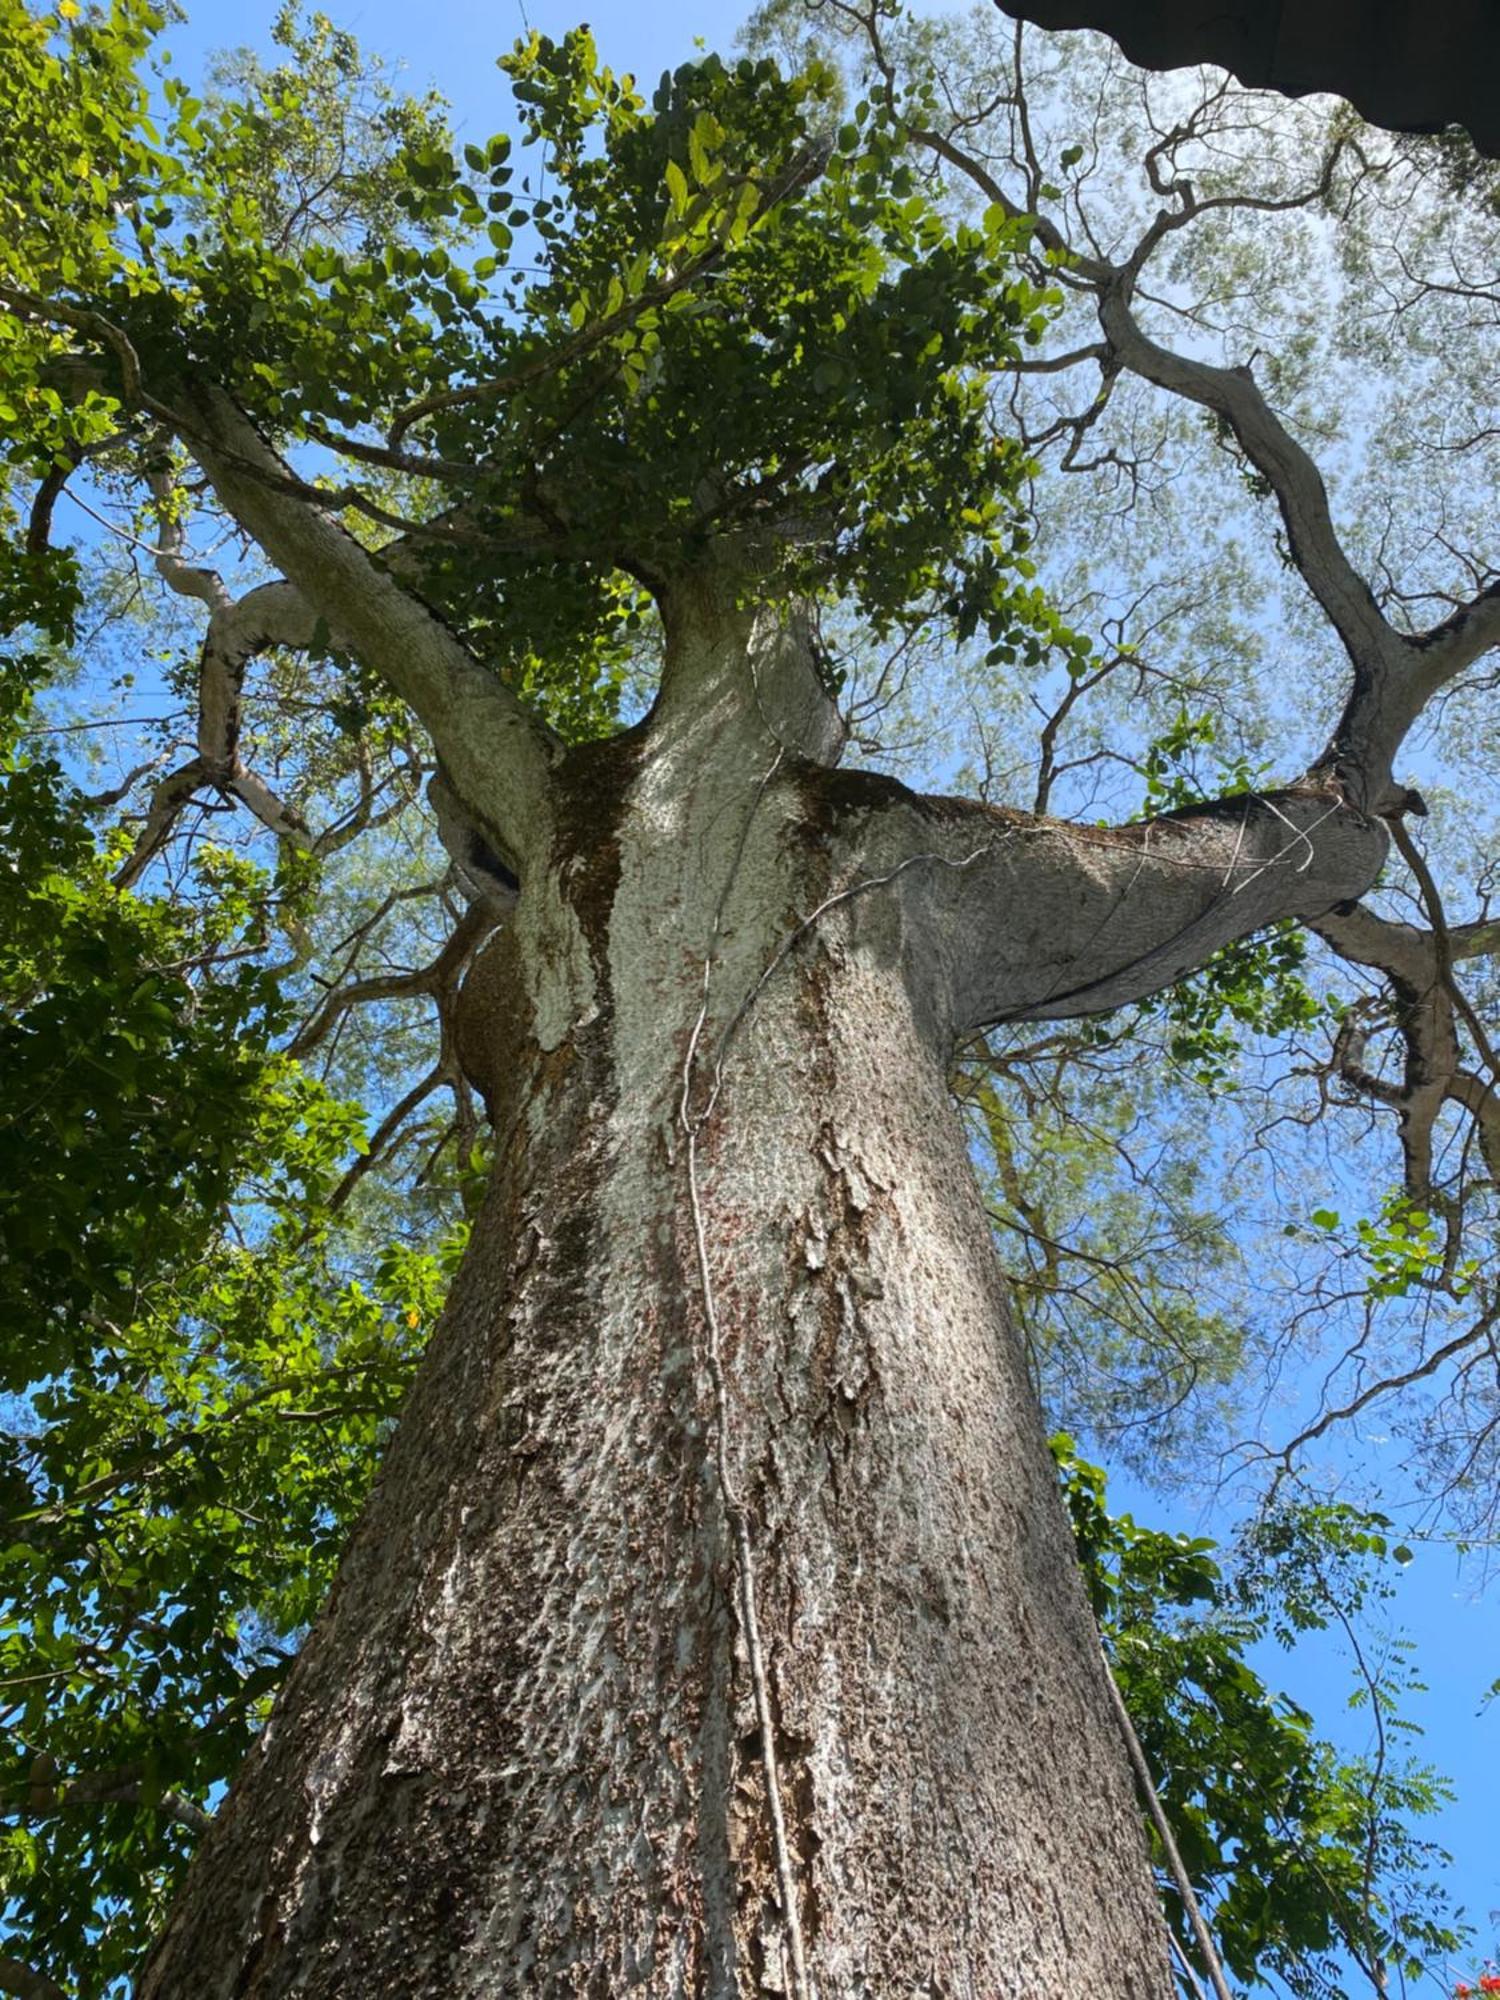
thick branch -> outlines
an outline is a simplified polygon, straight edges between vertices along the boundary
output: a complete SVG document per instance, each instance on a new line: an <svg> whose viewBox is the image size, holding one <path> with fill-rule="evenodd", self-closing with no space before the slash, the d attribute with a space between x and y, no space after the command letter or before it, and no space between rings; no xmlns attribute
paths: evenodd
<svg viewBox="0 0 1500 2000"><path fill-rule="evenodd" d="M1450 1000L1438 977L1430 936L1357 910L1329 912L1311 925L1343 958L1382 971L1394 995L1387 1018L1395 1023L1403 1047L1403 1071L1399 1085L1371 1071L1364 1060L1370 1032L1369 1020L1351 1009L1334 1044L1333 1059L1336 1074L1348 1089L1398 1111L1406 1188L1414 1199L1427 1199L1431 1187L1434 1128L1459 1059ZM1372 930L1387 932L1384 938L1371 937Z"/></svg>
<svg viewBox="0 0 1500 2000"><path fill-rule="evenodd" d="M35 1759L25 1797L15 1802L0 1801L0 1812L31 1818L51 1815L73 1808L117 1803L149 1806L164 1816L200 1834L213 1822L211 1813L172 1789L153 1794L142 1778L140 1767L131 1764L114 1769L85 1773L58 1783L53 1775L50 1758Z"/></svg>
<svg viewBox="0 0 1500 2000"><path fill-rule="evenodd" d="M441 620L327 514L277 488L285 468L250 422L224 392L207 386L190 395L178 420L179 433L212 481L222 502L338 636L411 707L431 735L446 770L469 810L480 818L499 849L519 860L541 847L549 824L549 771L556 742L549 731L479 662Z"/></svg>
<svg viewBox="0 0 1500 2000"><path fill-rule="evenodd" d="M1500 644L1500 581L1489 584L1473 598L1412 643L1419 656L1416 677L1424 702L1484 653Z"/></svg>
<svg viewBox="0 0 1500 2000"><path fill-rule="evenodd" d="M477 948L494 925L494 916L481 904L476 904L461 918L447 942L430 964L410 971L380 975L338 986L327 998L290 1044L290 1054L303 1058L326 1039L341 1018L352 1007L374 1001L425 996L451 1002L460 979Z"/></svg>
<svg viewBox="0 0 1500 2000"><path fill-rule="evenodd" d="M1329 911L1312 926L1342 958L1380 973L1391 994L1388 1016L1402 1039L1402 1079L1398 1086L1370 1072L1363 1061L1368 1028L1341 1034L1334 1051L1336 1073L1353 1091L1398 1110L1407 1192L1418 1201L1432 1197L1433 1129L1445 1103L1458 1103L1471 1117L1488 1175L1500 1177L1500 1066L1488 1032L1455 977L1455 964L1500 950L1500 922L1484 921L1448 928L1435 882L1399 821L1395 835L1416 877L1433 928L1426 930L1385 918L1361 907ZM1489 1080L1463 1067L1458 1020L1468 1029Z"/></svg>
<svg viewBox="0 0 1500 2000"><path fill-rule="evenodd" d="M1391 773L1400 745L1428 699L1473 660L1500 641L1500 585L1491 585L1431 632L1414 638L1389 625L1365 579L1355 570L1335 530L1326 489L1315 462L1270 408L1247 367L1221 367L1165 348L1145 334L1131 308L1137 282L1152 253L1164 239L1216 207L1267 209L1295 208L1327 190L1341 148L1330 148L1317 182L1293 196L1266 198L1232 194L1200 202L1188 181L1162 179L1158 157L1188 131L1182 127L1154 148L1146 163L1157 191L1175 204L1160 211L1128 258L1118 265L1076 252L1054 220L1037 215L1029 223L1036 241L1072 285L1095 293L1105 352L1084 347L1056 361L1060 369L1071 358L1097 359L1107 382L1121 369L1213 412L1227 424L1248 460L1268 483L1280 509L1292 559L1347 651L1354 672L1350 695L1317 768L1335 770L1353 798L1367 810L1389 812L1406 802ZM977 190L1015 219L1030 214L1036 202L1007 191L991 167L944 133L919 128L911 136L968 177ZM1054 435L1076 429L1098 413L1098 403L1089 413L1053 426ZM878 28L872 17L865 23L880 61ZM1023 117L1025 108L1018 67L1017 104Z"/></svg>
<svg viewBox="0 0 1500 2000"><path fill-rule="evenodd" d="M1447 1079L1447 1094L1450 1100L1462 1106L1474 1120L1486 1172L1491 1179L1500 1184L1500 1098L1494 1076L1487 1081L1467 1070L1458 1069Z"/></svg>
<svg viewBox="0 0 1500 2000"><path fill-rule="evenodd" d="M316 640L319 617L293 584L283 580L258 586L237 601L217 570L187 561L173 474L160 469L150 477L160 519L154 566L171 589L206 605L211 613L199 657L197 755L158 783L134 849L115 879L117 886L128 887L137 880L166 841L183 809L205 785L242 802L280 841L321 855L336 851L362 831L394 815L406 801L377 812L368 760L360 756L360 801L352 813L315 836L305 820L240 755L242 685L250 661L269 647L305 650ZM475 843L486 846L459 802L446 789L438 808L439 832L461 865ZM411 568L416 553L407 539L383 549L380 561L399 577ZM513 903L516 881L507 878L508 900ZM487 883L475 893L491 893ZM124 796L128 783L113 796Z"/></svg>
<svg viewBox="0 0 1500 2000"><path fill-rule="evenodd" d="M1266 794L1248 794L1116 829L1079 826L947 800L905 798L887 805L870 824L866 865L902 865L912 890L905 907L917 977L942 989L952 1028L960 1034L1001 1020L1062 1019L1104 1012L1151 995L1198 969L1217 949L1287 917L1315 917L1361 893L1377 875L1388 845L1384 827L1347 805L1336 788L1308 785Z"/></svg>
<svg viewBox="0 0 1500 2000"><path fill-rule="evenodd" d="M1367 582L1354 570L1334 530L1326 488L1316 464L1270 409L1248 368L1218 366L1168 350L1146 336L1130 309L1127 284L1122 273L1100 289L1098 317L1118 363L1157 386L1215 412L1229 424L1246 456L1271 486L1281 512L1294 562L1342 641L1358 675L1372 673L1403 655L1406 643L1384 619Z"/></svg>
<svg viewBox="0 0 1500 2000"><path fill-rule="evenodd" d="M48 1977L14 1957L0 1955L0 1993L15 1996L15 2000L70 2000L65 1990Z"/></svg>
<svg viewBox="0 0 1500 2000"><path fill-rule="evenodd" d="M1282 516L1293 561L1341 640L1353 666L1353 685L1321 763L1336 770L1359 802L1370 810L1388 811L1408 803L1408 795L1393 782L1393 762L1408 732L1434 694L1500 639L1500 585L1490 587L1432 631L1414 638L1394 629L1381 612L1367 583L1352 566L1334 529L1325 486L1316 464L1271 410L1247 367L1219 367L1169 351L1145 336L1129 309L1127 284L1123 276L1100 290L1099 317L1119 365L1168 390L1215 412L1228 424L1245 455L1270 485Z"/></svg>
<svg viewBox="0 0 1500 2000"><path fill-rule="evenodd" d="M153 792L145 820L131 853L113 878L115 887L127 890L137 881L166 842L179 815L201 787L212 780L211 766L203 759L195 756L159 782Z"/></svg>
<svg viewBox="0 0 1500 2000"><path fill-rule="evenodd" d="M824 675L814 612L807 604L787 609L741 604L730 551L683 574L663 587L659 600L667 638L662 681L651 721L657 730L691 726L694 717L710 717L721 745L738 720L754 737L828 767L838 762L847 731Z"/></svg>
<svg viewBox="0 0 1500 2000"><path fill-rule="evenodd" d="M171 587L210 606L211 615L199 653L197 755L158 783L133 851L115 878L118 887L134 884L167 839L181 810L204 785L237 798L279 838L304 849L315 845L306 821L243 761L239 750L242 682L250 661L270 646L305 649L312 641L316 620L298 592L286 582L263 585L236 602L216 572L182 561L175 531L165 536L156 556L157 567Z"/></svg>

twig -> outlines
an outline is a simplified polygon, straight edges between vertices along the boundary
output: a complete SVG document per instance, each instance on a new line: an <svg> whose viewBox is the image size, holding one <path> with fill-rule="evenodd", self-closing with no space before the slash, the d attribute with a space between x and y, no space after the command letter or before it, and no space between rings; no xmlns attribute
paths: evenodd
<svg viewBox="0 0 1500 2000"><path fill-rule="evenodd" d="M1182 1977L1197 2000L1205 2000L1204 1990L1183 1948L1173 1932L1168 1927L1167 1936L1169 1945L1177 1960Z"/></svg>

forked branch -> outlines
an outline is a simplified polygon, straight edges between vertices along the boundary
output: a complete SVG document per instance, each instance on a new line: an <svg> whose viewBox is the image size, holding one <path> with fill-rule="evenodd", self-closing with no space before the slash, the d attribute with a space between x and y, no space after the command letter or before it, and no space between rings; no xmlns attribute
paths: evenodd
<svg viewBox="0 0 1500 2000"><path fill-rule="evenodd" d="M432 738L447 774L500 852L520 860L543 845L550 822L550 771L558 746L549 728L511 693L439 618L330 516L281 489L282 463L230 396L210 385L184 396L174 421L179 435L211 480L220 500L343 642L413 710Z"/></svg>

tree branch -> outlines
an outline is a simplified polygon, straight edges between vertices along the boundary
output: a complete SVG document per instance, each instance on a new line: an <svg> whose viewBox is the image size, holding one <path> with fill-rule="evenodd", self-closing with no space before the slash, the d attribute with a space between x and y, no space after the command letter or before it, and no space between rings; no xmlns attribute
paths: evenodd
<svg viewBox="0 0 1500 2000"><path fill-rule="evenodd" d="M317 621L293 586L278 582L258 587L236 602L215 571L186 563L169 539L156 553L157 567L172 588L210 606L211 614L199 653L197 754L158 783L133 850L115 877L116 887L131 887L165 843L181 810L206 785L240 800L276 837L307 850L317 845L306 820L243 761L239 751L242 683L249 661L268 648L280 646L300 650L310 646Z"/></svg>
<svg viewBox="0 0 1500 2000"><path fill-rule="evenodd" d="M1099 292L1099 317L1119 366L1218 415L1228 424L1245 455L1272 488L1282 517L1292 560L1342 642L1354 670L1350 693L1319 765L1336 770L1357 801L1368 810L1386 812L1410 806L1410 795L1393 781L1393 762L1407 734L1431 696L1500 638L1500 586L1493 586L1428 634L1414 639L1389 625L1368 584L1351 565L1334 528L1326 489L1316 464L1271 410L1247 367L1220 367L1170 351L1147 337L1129 311L1129 288L1123 274Z"/></svg>
<svg viewBox="0 0 1500 2000"><path fill-rule="evenodd" d="M30 1818L49 1816L78 1807L118 1803L148 1806L171 1820L201 1834L212 1824L212 1814L173 1789L153 1795L138 1765L130 1764L113 1769L85 1773L58 1783L52 1759L45 1756L34 1758L24 1799L0 1800L0 1812Z"/></svg>
<svg viewBox="0 0 1500 2000"><path fill-rule="evenodd" d="M483 824L500 852L520 859L543 848L550 823L550 768L558 745L549 728L518 701L437 616L324 511L279 489L284 467L250 421L223 391L205 385L187 395L173 422L231 514L275 562L312 610L410 706L427 729L465 805Z"/></svg>
<svg viewBox="0 0 1500 2000"><path fill-rule="evenodd" d="M1500 1309L1490 1308L1472 1325L1408 1369L1370 1383L1343 1405L1328 1410L1291 1440L1278 1455L1283 1466L1290 1471L1294 1455L1338 1424L1354 1416L1379 1399L1430 1377L1466 1350L1491 1337Z"/></svg>
<svg viewBox="0 0 1500 2000"><path fill-rule="evenodd" d="M587 324L560 344L495 377L431 394L403 408L392 424L387 444L392 451L398 449L406 432L425 417L462 406L500 401L573 364L628 329L646 313L661 307L713 270L724 255L733 208L729 205L723 226L704 250L667 275L646 286L612 313ZM825 140L803 149L765 189L755 220L760 221L781 202L823 173L831 150ZM732 179L722 184L724 194L736 190L743 181Z"/></svg>
<svg viewBox="0 0 1500 2000"><path fill-rule="evenodd" d="M71 2000L64 1989L48 1977L14 1957L0 1954L0 1993L14 1996L14 2000Z"/></svg>
<svg viewBox="0 0 1500 2000"><path fill-rule="evenodd" d="M1334 1068L1350 1088L1398 1111L1407 1191L1415 1201L1432 1201L1433 1130L1445 1102L1459 1104L1471 1117L1488 1175L1500 1178L1500 1059L1484 1023L1457 981L1454 964L1500 950L1500 921L1486 920L1449 929L1437 884L1404 824L1392 821L1392 835L1413 874L1432 927L1429 931L1381 917L1361 906L1327 912L1311 926L1341 958L1380 973L1392 994L1389 1012L1403 1044L1403 1077L1399 1085L1371 1073L1363 1064L1368 1028L1340 1034L1334 1049ZM1457 1021L1466 1027L1489 1080L1463 1067Z"/></svg>
<svg viewBox="0 0 1500 2000"><path fill-rule="evenodd" d="M1059 371L1072 360L1097 359L1107 382L1121 369L1214 413L1229 426L1246 457L1271 488L1282 517L1292 560L1341 641L1354 671L1348 700L1316 768L1335 770L1357 804L1369 811L1390 812L1408 802L1393 778L1393 762L1408 731L1434 693L1500 640L1500 584L1492 584L1426 634L1413 638L1388 623L1367 581L1355 570L1335 530L1326 489L1317 465L1271 409L1247 367L1223 367L1167 349L1144 332L1131 307L1144 266L1163 240L1205 214L1230 207L1268 211L1294 209L1328 193L1343 143L1330 147L1316 181L1290 196L1224 195L1200 201L1188 179L1164 177L1160 158L1190 134L1190 123L1167 134L1146 158L1154 190L1173 204L1160 210L1123 263L1078 253L1057 221L1035 212L1037 172L1031 147L1015 173L1026 181L1025 199L1007 190L991 167L945 132L910 127L910 137L966 176L979 193L1013 219L1028 218L1034 239L1062 279L1095 295L1105 352L1085 346L1055 358ZM893 70L881 47L877 20L847 6L843 9L866 29L889 88L894 88ZM1061 419L1047 436L1074 431L1070 452L1075 452L1080 419ZM1024 121L1025 105L1018 53L1014 103ZM1081 421L1093 421L1103 404L1097 402ZM1028 367L1046 367L1041 356Z"/></svg>
<svg viewBox="0 0 1500 2000"><path fill-rule="evenodd" d="M112 879L117 889L129 889L139 879L169 837L179 815L201 787L211 781L212 773L210 764L200 757L194 757L159 782L153 791L145 820L131 853Z"/></svg>
<svg viewBox="0 0 1500 2000"><path fill-rule="evenodd" d="M903 918L913 972L957 1036L1000 1021L1065 1019L1108 1011L1158 992L1199 967L1218 949L1287 917L1313 918L1363 892L1376 877L1388 849L1384 826L1348 805L1335 785L1307 783L1278 791L1238 795L1114 829L1081 826L957 800L928 798L852 775L842 786L863 783L866 812L847 834L852 866L871 871L903 870Z"/></svg>
<svg viewBox="0 0 1500 2000"><path fill-rule="evenodd" d="M465 968L494 923L493 914L478 902L460 920L445 945L429 965L408 972L382 975L354 981L336 988L290 1043L289 1053L301 1059L324 1041L345 1013L354 1006L384 999L426 996L450 999Z"/></svg>

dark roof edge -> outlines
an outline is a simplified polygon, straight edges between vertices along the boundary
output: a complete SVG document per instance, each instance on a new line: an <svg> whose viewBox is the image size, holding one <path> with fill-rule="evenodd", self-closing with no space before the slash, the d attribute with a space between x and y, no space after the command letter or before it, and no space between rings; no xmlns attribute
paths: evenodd
<svg viewBox="0 0 1500 2000"><path fill-rule="evenodd" d="M1097 0L1004 0L1004 11L1047 30L1096 28L1114 39L1130 62L1157 71L1204 63L1230 70L1243 85L1297 97L1324 92L1348 99L1368 122L1400 131L1430 134L1455 124L1465 127L1481 154L1500 158L1500 7L1487 0L1283 0Z"/></svg>

